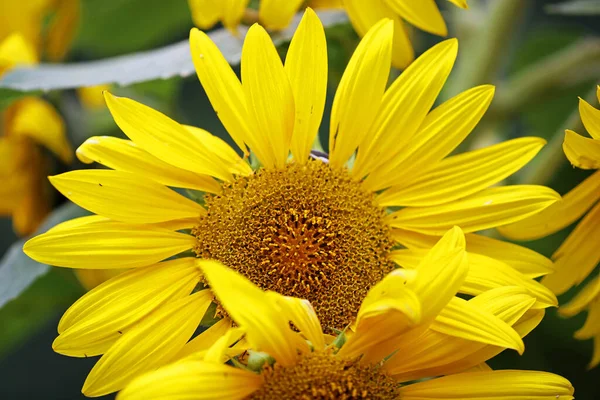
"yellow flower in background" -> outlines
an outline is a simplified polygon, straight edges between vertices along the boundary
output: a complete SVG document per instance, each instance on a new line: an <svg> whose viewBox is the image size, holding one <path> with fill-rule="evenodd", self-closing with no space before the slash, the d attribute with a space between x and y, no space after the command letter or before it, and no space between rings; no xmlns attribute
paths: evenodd
<svg viewBox="0 0 600 400"><path fill-rule="evenodd" d="M72 171L49 179L68 199L98 215L68 221L28 241L23 251L38 261L57 266L87 269L133 269L106 282L76 302L61 320L53 349L62 354L79 357L100 355L128 368L128 378L145 371L152 357L126 365L119 344L130 340L151 315L161 316L154 336L167 343L177 329L195 329L212 299L211 295L189 295L198 283L209 284L196 267L198 258L215 259L244 275L260 288L309 300L328 333L352 323L370 289L396 268L395 261L410 270L447 230L458 224L465 231L471 266L458 291L475 296L496 288L519 286L536 299L531 307L537 311L556 304L555 296L532 278L552 272L551 261L525 248L473 233L513 222L543 210L560 198L553 190L537 186L490 187L519 169L537 153L545 142L536 138L524 138L446 158L472 130L488 107L494 91L490 85L474 88L430 110L452 67L458 50L456 40L445 41L422 56L386 89L391 62L393 23L384 19L367 34L351 59L335 97L331 118L329 155L310 152L323 115L327 82L327 57L324 30L316 14L308 9L282 63L266 31L257 24L249 30L242 53L242 84L212 41L196 28L191 32L190 45L198 76L221 120L243 153L251 151L254 168L224 141L199 128L181 125L147 106L106 93L106 102L117 124L131 140L108 137L91 137L76 152L82 162L97 162L112 169ZM179 194L169 187L189 189L198 202ZM173 307L188 310L175 317ZM96 375L111 374L112 369L101 369ZM399 241L409 249L395 250ZM220 305L216 315L226 315ZM100 390L86 387L89 394ZM220 326L227 329L227 317ZM394 212L388 207L403 207Z"/></svg>
<svg viewBox="0 0 600 400"><path fill-rule="evenodd" d="M521 289L512 287L493 290L467 301L454 296L467 274L468 267L464 237L457 227L442 238L412 274L402 270L393 271L371 290L363 302L352 333L347 335L345 342L323 334L321 323L308 301L264 291L242 276L217 262L203 261L198 263L219 301L238 326L218 336L207 331L189 342L169 363L134 380L117 396L118 400L177 399L348 399L353 398L414 400L433 399L479 399L536 398L572 399L574 390L567 380L554 374L530 371L493 371L482 364L518 337L508 324L527 325L532 320L530 307L536 301ZM144 331L138 331L139 342L118 343L122 351L148 341L155 341L149 322ZM262 352L263 365L249 365L251 359L235 357L240 352L239 346ZM116 364L112 376L117 379L128 370L123 366ZM143 345L128 356L144 355L149 348ZM416 378L429 376L442 377L411 384ZM464 326L457 322L456 314L464 315ZM223 363L233 356L235 361L230 366ZM230 348L243 335L242 341ZM105 364L97 370L110 368ZM201 340L204 346L194 346ZM185 347L195 347L191 353Z"/></svg>
<svg viewBox="0 0 600 400"><path fill-rule="evenodd" d="M564 196L563 200L556 203L538 215L500 229L505 236L518 240L531 240L543 237L558 231L572 224L583 216L573 231L551 257L555 260L556 272L541 281L557 295L564 293L570 288L581 284L594 270L600 261L600 252L597 245L600 234L600 170L595 172ZM584 137L570 130L566 131L563 147L565 154L573 166L584 169L600 169L600 111L580 98L579 109L582 121L591 138ZM584 311L588 312L586 323L574 336L579 339L594 339L594 353L590 364L590 368L600 365L600 277L596 277L585 284L573 300L559 309L561 315L569 317ZM600 102L600 85L597 90L597 97Z"/></svg>
<svg viewBox="0 0 600 400"><path fill-rule="evenodd" d="M398 68L405 69L414 59L414 52L406 23L425 31L440 36L448 35L446 24L435 1L431 0L312 0L307 2L300 0L261 0L259 4L258 19L266 29L279 30L286 28L291 22L294 15L302 6L307 5L314 8L344 8L348 14L351 22L357 32L363 37L381 18L388 18L394 21L393 53L392 57L393 65ZM188 0L195 25L202 29L208 29L220 22L229 29L235 31L241 21L250 0ZM466 0L448 0L457 6L466 9L468 5Z"/></svg>
<svg viewBox="0 0 600 400"><path fill-rule="evenodd" d="M20 236L32 233L44 219L50 210L49 191L45 178L49 167L47 158L38 146L46 147L65 163L71 163L73 156L73 151L67 139L64 123L51 104L40 98L34 97L26 97L11 104L2 114L2 136L0 136L0 179L4 182L11 182L0 188L0 215L7 215L12 217L14 229ZM43 56L55 60L61 58L69 47L76 25L79 13L79 2L74 0L54 1L37 0L33 1L20 1L11 0L0 3L0 76L16 66L37 64ZM45 19L49 14L53 15L44 33Z"/></svg>

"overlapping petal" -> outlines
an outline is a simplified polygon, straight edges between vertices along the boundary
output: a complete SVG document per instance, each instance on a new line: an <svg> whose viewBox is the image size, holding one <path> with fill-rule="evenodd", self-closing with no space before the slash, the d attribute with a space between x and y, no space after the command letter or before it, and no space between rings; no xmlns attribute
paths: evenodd
<svg viewBox="0 0 600 400"><path fill-rule="evenodd" d="M378 170L372 172L367 178L364 184L367 189L375 191L400 183L407 177L415 177L453 151L472 131L485 113L491 102L495 91L494 87L490 85L483 85L468 90L450 99L430 112L408 144L396 158Z"/></svg>
<svg viewBox="0 0 600 400"><path fill-rule="evenodd" d="M516 240L533 240L546 236L566 227L578 219L590 209L600 198L600 170L587 178L572 190L562 197L562 199L543 211L531 217L510 225L499 228L499 230L503 235Z"/></svg>
<svg viewBox="0 0 600 400"><path fill-rule="evenodd" d="M165 305L125 333L102 357L95 365L85 381L82 391L87 396L95 397L114 392L121 389L136 377L168 363L190 338L194 332L212 300L212 295L209 291L204 290Z"/></svg>
<svg viewBox="0 0 600 400"><path fill-rule="evenodd" d="M584 137L571 130L566 130L566 132L563 147L565 154L573 166L583 169L600 169L600 140L593 139Z"/></svg>
<svg viewBox="0 0 600 400"><path fill-rule="evenodd" d="M556 273L546 276L542 282L553 291L557 294L562 294L572 286L581 283L591 273L594 268L600 261L600 253L597 248L597 244L600 239L600 203L595 205L592 209L581 221L569 236L556 251L552 257L555 261Z"/></svg>
<svg viewBox="0 0 600 400"><path fill-rule="evenodd" d="M322 120L327 88L328 65L327 52L327 46L324 29L318 17L311 9L307 9L290 44L285 61L285 71L288 76L294 96L296 114L293 134L291 140L291 151L297 163L303 163L307 161L315 138Z"/></svg>
<svg viewBox="0 0 600 400"><path fill-rule="evenodd" d="M390 226L432 235L440 235L453 226L459 226L466 232L475 232L518 221L541 211L559 200L560 196L553 190L542 186L524 185L515 185L506 187L494 187L456 201L433 207L422 207L406 208L396 212L387 217Z"/></svg>
<svg viewBox="0 0 600 400"><path fill-rule="evenodd" d="M247 338L254 349L267 352L271 355L282 365L292 365L295 361L298 341L296 335L289 327L288 320L267 298L267 294L239 274L215 261L204 260L200 262L200 266L213 291L220 302L234 321L247 332Z"/></svg>
<svg viewBox="0 0 600 400"><path fill-rule="evenodd" d="M106 136L96 136L88 139L77 149L76 153L81 162L88 163L96 162L116 170L128 172L138 175L142 175L166 186L186 188L216 193L220 191L220 185L210 176L196 174L190 171L178 168L162 161L142 149L132 141Z"/></svg>
<svg viewBox="0 0 600 400"><path fill-rule="evenodd" d="M458 41L453 39L441 43L431 48L421 56L402 73L385 93L381 106L371 127L362 142L352 172L356 177L360 178L376 169L386 165L397 156L411 139L427 115L451 71L458 52Z"/></svg>
<svg viewBox="0 0 600 400"><path fill-rule="evenodd" d="M112 96L109 92L105 92L105 99L108 107L116 123L128 137L143 149L158 158L174 166L200 174L213 176L226 181L232 180L232 176L229 170L228 165L212 154L209 148L181 125L163 114L149 107L128 98Z"/></svg>
<svg viewBox="0 0 600 400"><path fill-rule="evenodd" d="M31 239L24 245L23 249L26 254L37 261L51 265L72 268L106 269L117 268L133 268L151 265L172 256L191 249L197 240L192 236L144 225L136 225L110 221L100 221L92 224L87 224L69 229L62 229L48 232L37 236Z"/></svg>
<svg viewBox="0 0 600 400"><path fill-rule="evenodd" d="M266 154L256 153L259 159L265 167L272 167L281 168L285 165L289 152L295 121L295 111L294 94L289 80L277 51L267 32L260 25L256 24L250 28L244 42L241 61L242 87L246 102L251 129L257 132L256 140L261 142L261 148L268 148Z"/></svg>
<svg viewBox="0 0 600 400"><path fill-rule="evenodd" d="M362 0L343 0L343 6L355 30L363 37L371 27L378 23L381 19L386 18L393 20L394 26L392 49L392 63L395 67L403 69L407 67L413 61L415 56L407 28L401 19L387 4L384 0L372 0L367 3Z"/></svg>
<svg viewBox="0 0 600 400"><path fill-rule="evenodd" d="M206 214L206 210L199 204L160 184L134 173L114 170L77 170L54 176L49 178L54 187L66 197L82 207L99 215L122 222L133 223L155 223L187 218L194 218Z"/></svg>
<svg viewBox="0 0 600 400"><path fill-rule="evenodd" d="M407 178L406 181L387 190L378 197L378 203L383 206L413 206L418 207L433 206L456 200L463 197L468 196L495 184L519 170L535 156L546 142L542 138L521 138L508 141L482 149L469 152L448 158L435 165L415 179Z"/></svg>
<svg viewBox="0 0 600 400"><path fill-rule="evenodd" d="M196 29L192 29L190 33L190 50L197 75L217 115L232 138L241 150L247 153L246 144L250 145L256 154L261 154L265 152L256 141L253 134L248 125L248 113L244 94L241 83L218 48L206 34Z"/></svg>
<svg viewBox="0 0 600 400"><path fill-rule="evenodd" d="M393 23L389 20L383 20L371 28L359 44L347 66L336 93L332 107L329 139L330 155L330 163L333 168L341 168L361 144L375 119L382 103L385 89L388 79L391 62Z"/></svg>
<svg viewBox="0 0 600 400"><path fill-rule="evenodd" d="M408 400L467 399L481 400L496 399L520 399L541 400L545 399L568 400L573 399L574 389L568 380L559 376L550 373L533 371L504 370L498 371L472 372L452 375L409 385L401 388L401 399Z"/></svg>
<svg viewBox="0 0 600 400"><path fill-rule="evenodd" d="M121 335L162 305L190 294L200 279L200 272L196 265L196 258L182 258L126 272L100 285L86 294L77 301L65 312L58 325L59 336L54 341L53 348L56 352L66 355L78 357L87 357L104 353Z"/></svg>
<svg viewBox="0 0 600 400"><path fill-rule="evenodd" d="M264 381L261 376L245 370L227 365L201 361L188 361L173 364L142 376L136 379L122 391L118 395L117 400L146 400L150 398L164 399L199 400L218 400L223 399L240 400L244 399L259 388Z"/></svg>

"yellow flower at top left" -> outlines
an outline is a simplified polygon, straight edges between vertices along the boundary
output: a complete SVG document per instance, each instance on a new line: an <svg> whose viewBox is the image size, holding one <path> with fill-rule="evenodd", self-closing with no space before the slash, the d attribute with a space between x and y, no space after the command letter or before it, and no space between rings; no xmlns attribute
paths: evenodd
<svg viewBox="0 0 600 400"><path fill-rule="evenodd" d="M48 162L39 145L46 147L63 162L69 164L73 158L73 151L67 139L64 122L52 105L39 97L24 97L13 103L1 113L0 156L0 181L4 182L0 189L0 216L11 216L15 232L20 235L30 234L36 229L49 212L49 187L46 180ZM79 0L37 0L25 1L8 0L0 2L0 77L15 66L37 64L42 57L53 61L61 59L69 48L79 17ZM46 25L47 17L51 15L50 22Z"/></svg>

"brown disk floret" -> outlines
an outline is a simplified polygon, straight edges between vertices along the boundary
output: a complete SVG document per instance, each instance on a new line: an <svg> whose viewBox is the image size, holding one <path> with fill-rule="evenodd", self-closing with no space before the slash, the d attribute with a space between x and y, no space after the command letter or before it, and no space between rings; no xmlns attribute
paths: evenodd
<svg viewBox="0 0 600 400"><path fill-rule="evenodd" d="M395 267L385 258L393 244L389 228L382 222L386 211L374 204L374 195L363 190L358 183L352 180L346 171L334 171L326 163L314 160L305 165L291 164L278 170L262 169L252 176L240 178L224 187L221 195L206 195L207 214L192 232L198 238L195 251L199 257L216 259L241 273L263 289L276 291L285 295L308 299L313 305L324 327L342 329L352 321L369 289Z"/></svg>
<svg viewBox="0 0 600 400"><path fill-rule="evenodd" d="M361 364L356 360L339 359L326 351L310 353L301 357L296 365L285 367L276 365L266 367L262 374L265 379L264 385L256 392L249 396L247 400L273 400L277 399L302 400L344 400L365 399L378 400L399 399L399 385L394 379L384 374L378 366Z"/></svg>

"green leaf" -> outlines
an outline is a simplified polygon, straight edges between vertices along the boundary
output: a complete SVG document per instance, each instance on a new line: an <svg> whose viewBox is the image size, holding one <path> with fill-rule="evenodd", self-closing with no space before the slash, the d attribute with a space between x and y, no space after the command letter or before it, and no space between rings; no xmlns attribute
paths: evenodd
<svg viewBox="0 0 600 400"><path fill-rule="evenodd" d="M11 246L0 261L0 308L4 305L21 294L26 289L38 278L47 273L50 267L47 265L36 262L23 253L22 248L26 240L24 239L18 241ZM44 232L61 222L90 214L73 203L66 203L52 212L35 234L36 235Z"/></svg>
<svg viewBox="0 0 600 400"><path fill-rule="evenodd" d="M549 5L545 8L548 13L555 14L582 16L600 15L600 2L597 0L573 0L571 1Z"/></svg>
<svg viewBox="0 0 600 400"><path fill-rule="evenodd" d="M4 75L0 83L0 88L6 88L23 91L41 90L45 91L67 89L104 84L129 85L155 79L166 79L176 76L188 76L195 72L189 51L188 39L180 42L155 50L116 57L97 61L66 64L41 64L35 67L17 68ZM218 29L208 34L221 50L223 54L230 64L239 64L243 40L248 28L240 27L240 37L234 37L226 29ZM318 13L324 26L331 26L347 22L347 15L340 11L325 10ZM303 14L298 14L289 28L273 35L273 41L278 45L290 40Z"/></svg>
<svg viewBox="0 0 600 400"><path fill-rule="evenodd" d="M3 110L9 106L14 102L18 100L23 97L33 95L39 94L40 93L25 92L17 90L2 88L0 88L0 111Z"/></svg>

